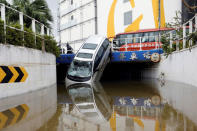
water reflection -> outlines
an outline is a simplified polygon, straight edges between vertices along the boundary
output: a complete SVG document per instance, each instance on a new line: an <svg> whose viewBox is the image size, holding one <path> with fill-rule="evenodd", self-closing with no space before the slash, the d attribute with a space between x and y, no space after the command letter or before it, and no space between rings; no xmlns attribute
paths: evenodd
<svg viewBox="0 0 197 131"><path fill-rule="evenodd" d="M197 109L197 105L196 103L197 97L196 92L197 94L197 87L191 86L192 85L187 85L182 83L178 83L170 81L166 81L165 84L164 83L161 87L157 82L156 84L163 99L166 102L165 113L166 116L162 116L166 123L175 130L180 131L184 130L185 131L196 131L197 129L197 112L196 114Z"/></svg>
<svg viewBox="0 0 197 131"><path fill-rule="evenodd" d="M110 103L110 100L106 95L103 89L100 85L100 83L89 85L91 84L87 84L83 83L84 84L75 84L68 87L67 88L68 93L72 100L75 106L79 111L81 113L86 116L86 118L90 121L95 121L95 123L104 122L108 121L111 116L112 111Z"/></svg>
<svg viewBox="0 0 197 131"><path fill-rule="evenodd" d="M57 98L56 85L54 85L38 91L37 91L25 94L18 96L2 99L0 101L0 130L5 131L33 131L37 130L43 126L53 115L56 111L57 103Z"/></svg>
<svg viewBox="0 0 197 131"><path fill-rule="evenodd" d="M13 125L17 123L26 118L27 115L29 111L29 107L25 104L21 104L23 105L20 105L13 107L9 109L3 110L5 111L0 112L0 129L6 128L7 127L11 125Z"/></svg>
<svg viewBox="0 0 197 131"><path fill-rule="evenodd" d="M91 85L82 83L84 84L76 84L66 87L69 95L72 101L70 104L67 104L67 111L65 111L63 119L66 124L62 130L70 129L71 130L79 130L90 131L94 130L109 131L109 130L116 131L139 131L143 130L154 131L191 131L196 131L196 124L179 110L168 102L167 98L163 98L163 93L159 84L151 83L139 83L137 84L138 88L130 88L136 84L136 83L128 84L131 86L121 87L122 83L118 84L116 83L110 87L108 86L103 88L100 83L95 83ZM150 86L153 86L147 90L147 93L144 89ZM139 92L143 92L140 96ZM131 91L132 93L127 93ZM133 94L129 96L128 94ZM72 108L69 106L72 105Z"/></svg>
<svg viewBox="0 0 197 131"><path fill-rule="evenodd" d="M154 81L149 80L148 82L141 82L137 81L133 82L124 81L124 82L103 83L103 85L99 83L87 84L83 83L79 84L74 84L67 87L63 86L58 86L58 102L57 97L56 87L51 87L38 91L11 98L0 100L0 130L11 131L57 131L130 131L197 131L197 112L196 114L197 107L196 103L197 95L197 88L191 86L178 83L168 82L161 86L157 81L153 80Z"/></svg>
<svg viewBox="0 0 197 131"><path fill-rule="evenodd" d="M82 83L80 84L74 84L67 87L67 91L74 105L71 112L69 109L70 105L65 113L66 115L63 120L67 119L67 125L64 129L64 130L68 129L85 130L100 130L108 127L104 127L106 126L110 126L105 124L110 120L112 113L112 107L111 102L112 104L112 100L111 98L107 96L100 83L92 84L93 85ZM71 122L68 122L70 117L72 117Z"/></svg>

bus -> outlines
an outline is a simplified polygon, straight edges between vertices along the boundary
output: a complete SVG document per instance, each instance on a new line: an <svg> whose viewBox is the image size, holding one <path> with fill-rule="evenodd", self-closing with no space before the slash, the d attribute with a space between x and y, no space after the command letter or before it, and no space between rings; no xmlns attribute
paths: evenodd
<svg viewBox="0 0 197 131"><path fill-rule="evenodd" d="M169 32L170 31L175 30L172 28L163 28L159 29L148 29L140 30L135 32L121 33L116 35L113 41L113 50L118 51L136 51L149 50L158 49L162 48L162 44L163 43L159 42L159 35L161 35Z"/></svg>
<svg viewBox="0 0 197 131"><path fill-rule="evenodd" d="M105 37L97 35L92 35L94 36L90 36L82 45L76 54L68 69L66 79L66 84L72 84L77 82L79 83L83 82L90 83L93 81L97 81L99 80L106 65L109 61L109 55L111 50L111 46L109 40Z"/></svg>

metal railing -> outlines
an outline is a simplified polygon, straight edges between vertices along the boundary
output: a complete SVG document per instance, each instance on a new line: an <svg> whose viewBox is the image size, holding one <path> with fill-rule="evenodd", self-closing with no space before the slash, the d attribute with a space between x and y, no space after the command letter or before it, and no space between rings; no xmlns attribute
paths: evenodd
<svg viewBox="0 0 197 131"><path fill-rule="evenodd" d="M6 4L0 3L1 20L3 21L4 25L4 32L6 36L6 27L7 28L13 29L24 33L27 33L31 34L35 36L35 45L36 43L36 37L38 37L42 39L43 41L42 46L42 50L45 51L44 40L43 34L44 35L45 35L45 31L46 31L46 35L50 36L50 31L51 29L35 19L11 7L4 5ZM20 29L12 26L8 23L10 22L7 23L6 14L6 10L8 10L12 11L17 14L18 14L19 18L18 20L20 25ZM25 17L31 20L32 21L31 25L32 33L30 32L25 31L24 28L25 27L24 24L24 17ZM40 31L36 30L36 25L40 27ZM24 39L24 34L23 35L23 41ZM5 44L6 42L6 37L5 38Z"/></svg>
<svg viewBox="0 0 197 131"><path fill-rule="evenodd" d="M165 34L161 35L161 37L164 37L168 39L169 40L170 48L173 48L173 44L176 44L176 51L182 50L179 47L180 43L182 43L182 49L188 48L186 46L186 44L188 40L187 40L191 33L193 33L197 31L197 13L195 16L188 21L182 25L178 27L175 27L175 30L173 30ZM194 44L192 40L189 40L188 44L189 44L188 46L190 47ZM177 33L178 32L180 33Z"/></svg>
<svg viewBox="0 0 197 131"><path fill-rule="evenodd" d="M135 49L135 48L139 50L140 51L145 50L142 48L147 47L148 48L154 47L155 49L159 49L161 47L161 43L159 41L159 36L142 36L144 37L139 37L123 38L119 38L113 39L112 44L112 51L119 51L121 49L125 49L123 50L128 51L132 48ZM125 45L124 47L120 47L123 45ZM128 45L129 44L131 45Z"/></svg>

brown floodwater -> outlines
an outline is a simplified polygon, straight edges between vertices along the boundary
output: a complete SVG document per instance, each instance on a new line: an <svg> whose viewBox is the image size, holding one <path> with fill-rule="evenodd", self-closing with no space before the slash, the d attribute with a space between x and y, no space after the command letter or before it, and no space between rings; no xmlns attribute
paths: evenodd
<svg viewBox="0 0 197 131"><path fill-rule="evenodd" d="M0 130L5 131L81 131L197 131L197 87L168 81L160 83L158 80L146 80L144 81L113 81L100 83L84 84L75 84L68 87L64 85L54 85L45 89L18 96L0 100Z"/></svg>

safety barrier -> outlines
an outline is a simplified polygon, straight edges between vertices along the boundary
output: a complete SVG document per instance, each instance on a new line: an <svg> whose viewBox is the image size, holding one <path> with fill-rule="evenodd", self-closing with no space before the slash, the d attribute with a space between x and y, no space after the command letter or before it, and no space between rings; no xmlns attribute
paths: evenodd
<svg viewBox="0 0 197 131"><path fill-rule="evenodd" d="M4 26L4 33L6 36L6 28L14 29L14 30L18 31L23 32L23 41L24 39L24 33L28 33L35 36L35 46L36 44L36 37L41 38L43 40L42 45L42 50L45 51L44 40L45 31L46 29L46 35L50 36L50 31L51 29L35 19L11 7L4 5L6 4L0 3L1 20L3 20ZM7 22L6 15L6 11L8 10L12 11L17 14L18 14L19 18L20 29L12 26L5 22ZM32 33L24 30L24 16L27 20L28 19L32 21L31 25L32 23ZM36 30L36 26L41 28L38 30ZM5 39L5 44L6 42L6 37ZM8 13L9 15L9 12Z"/></svg>
<svg viewBox="0 0 197 131"><path fill-rule="evenodd" d="M194 34L197 30L197 13L195 16L188 21L182 25L176 25L178 26L174 28L176 29L160 36L163 37L167 39L168 41L169 39L169 44L171 49L173 48L173 44L176 44L176 51L177 51L187 48L188 46L191 47L195 44L191 39L189 41L188 39L193 32ZM182 49L179 48L179 47L182 42ZM186 46L186 45L188 41L188 45ZM180 33L177 33L178 32Z"/></svg>

